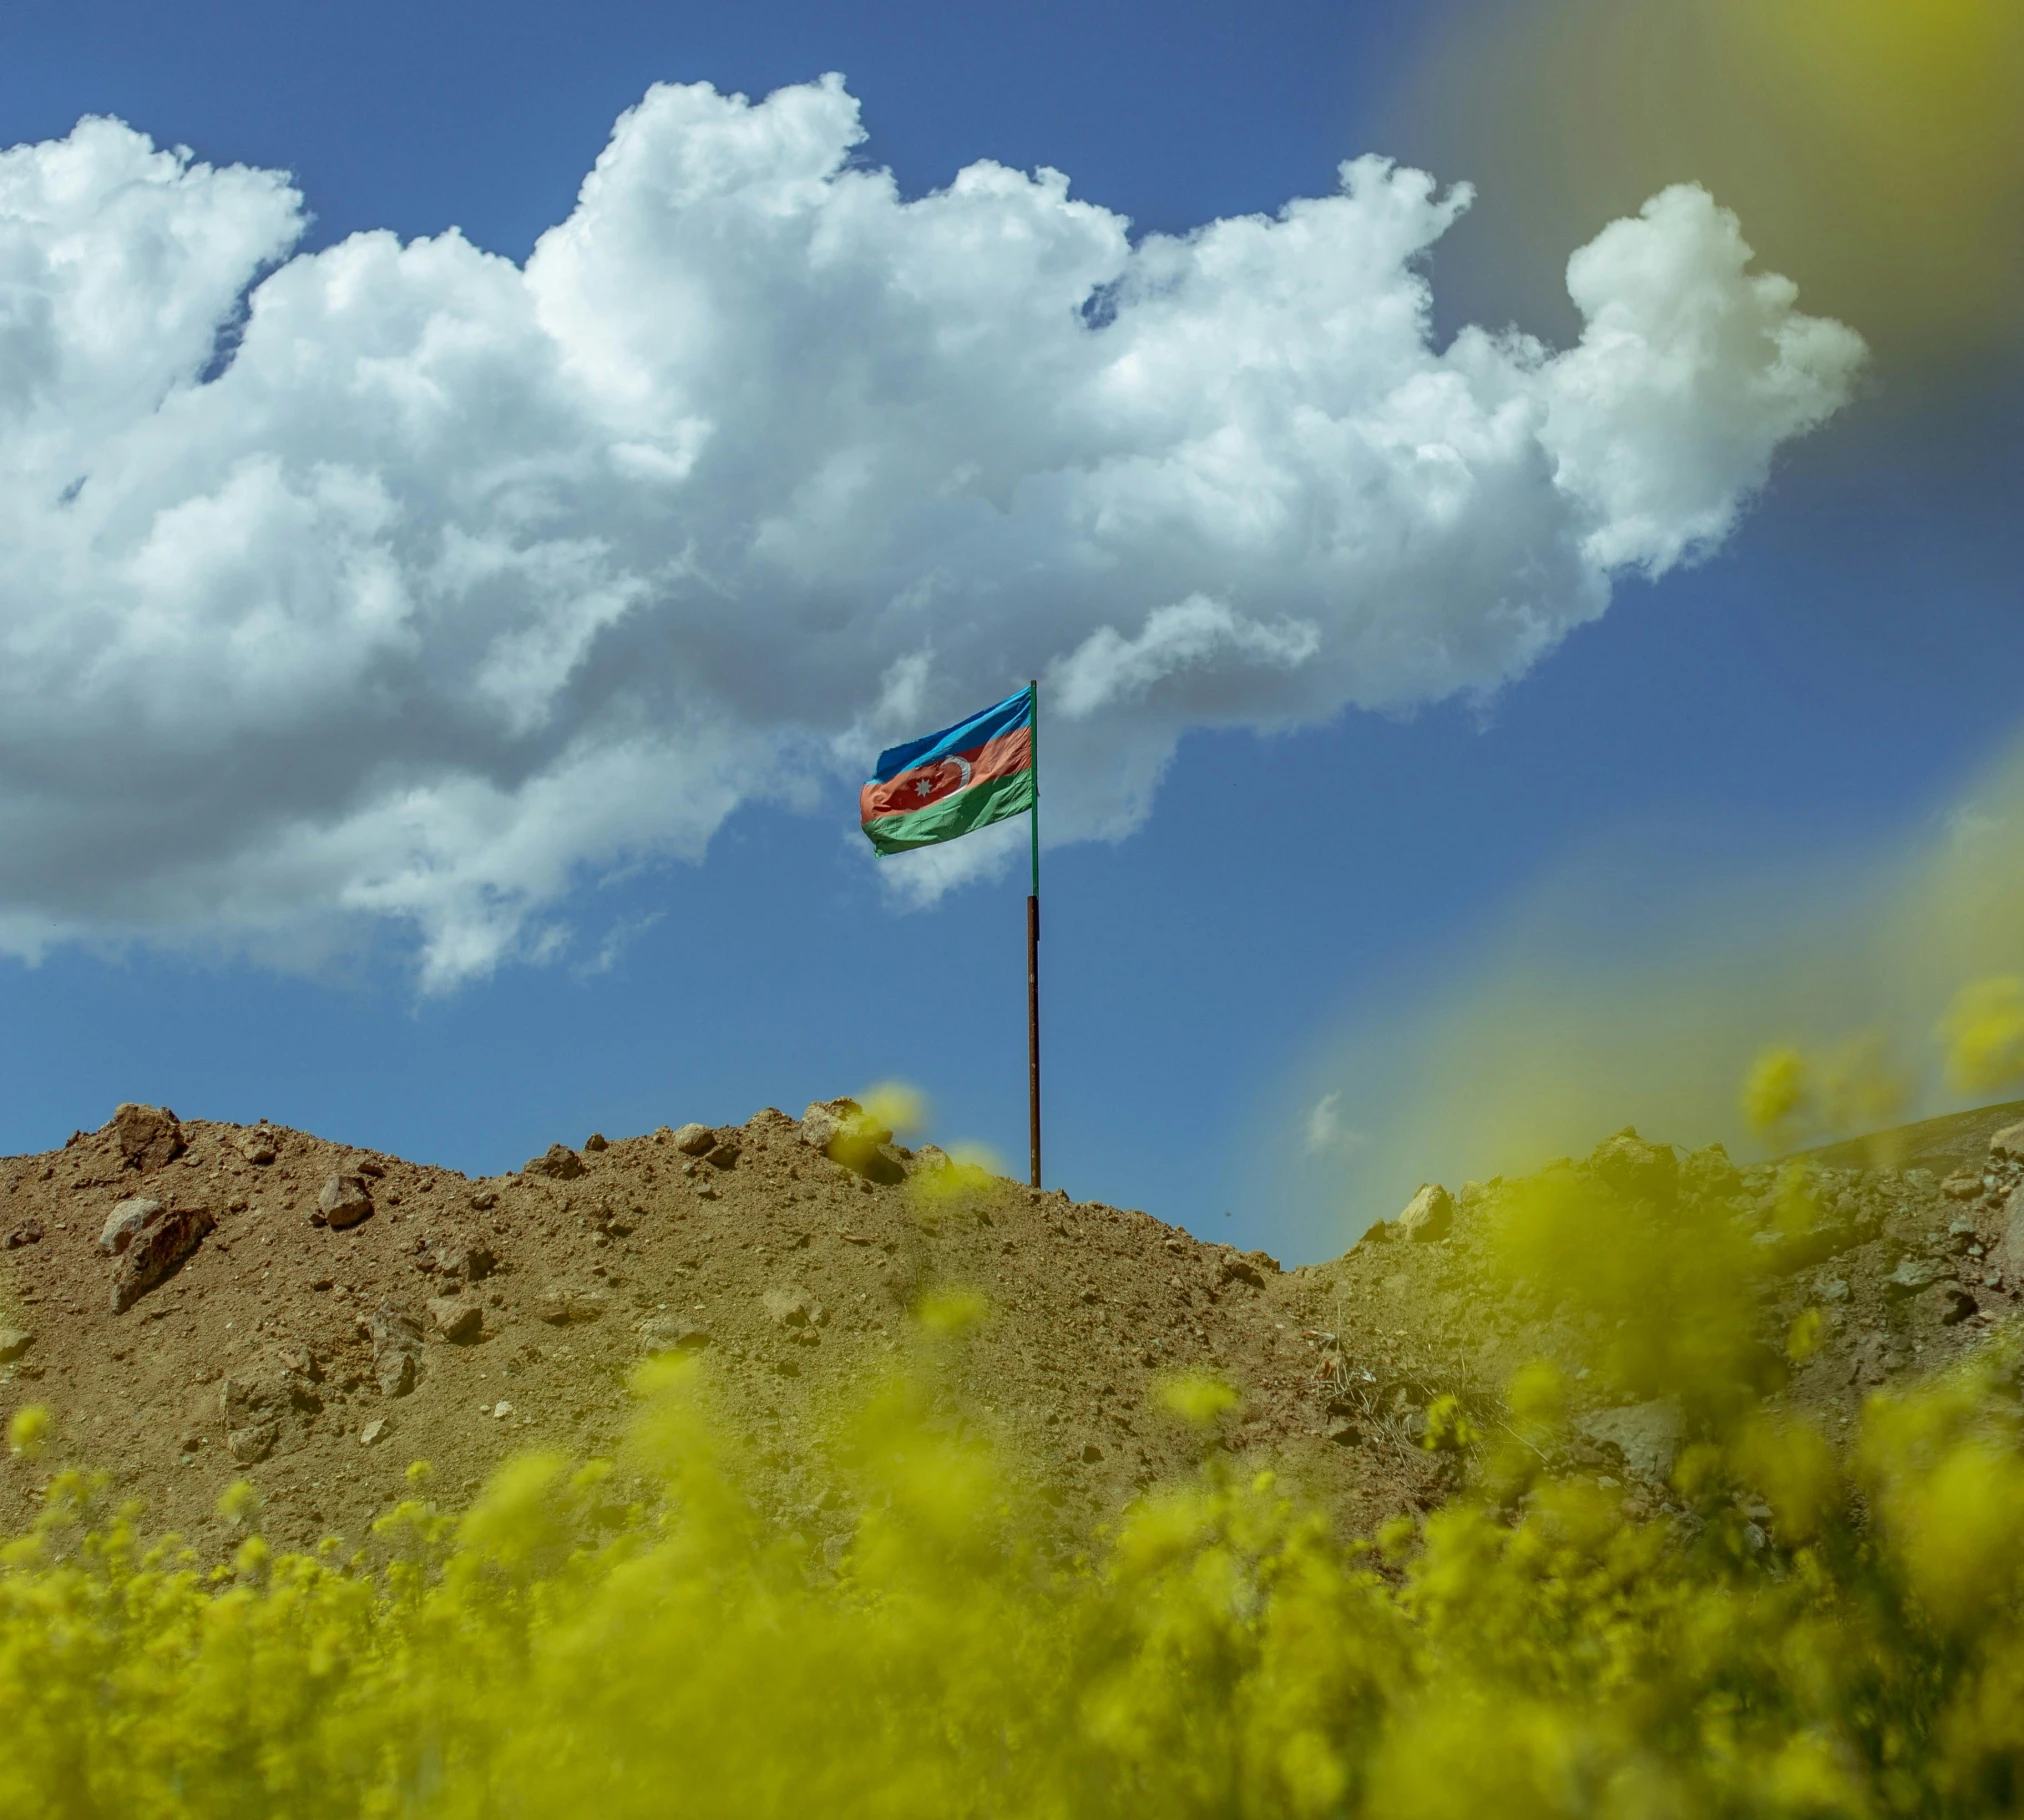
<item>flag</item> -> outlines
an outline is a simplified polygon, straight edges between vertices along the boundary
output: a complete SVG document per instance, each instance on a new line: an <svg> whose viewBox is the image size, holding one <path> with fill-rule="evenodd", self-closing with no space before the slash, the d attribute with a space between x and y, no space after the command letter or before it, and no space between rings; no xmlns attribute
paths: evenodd
<svg viewBox="0 0 2024 1820"><path fill-rule="evenodd" d="M874 777L862 786L860 804L863 830L881 856L950 840L1033 808L1037 791L1034 755L1034 691L1029 687L952 727L882 752Z"/></svg>

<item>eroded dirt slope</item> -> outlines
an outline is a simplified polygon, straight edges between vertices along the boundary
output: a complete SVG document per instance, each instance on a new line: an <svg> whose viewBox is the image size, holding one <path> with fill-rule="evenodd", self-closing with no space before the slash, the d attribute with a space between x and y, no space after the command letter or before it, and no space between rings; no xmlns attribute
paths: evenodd
<svg viewBox="0 0 2024 1820"><path fill-rule="evenodd" d="M221 1490L243 1476L261 1489L269 1536L299 1546L330 1532L352 1540L402 1491L405 1466L426 1458L453 1505L509 1451L540 1443L587 1455L613 1450L627 1417L626 1375L647 1350L701 1350L730 1425L755 1445L771 1513L827 1548L844 1521L818 1438L835 1399L919 1342L906 1312L938 1285L978 1289L993 1312L941 1359L957 1393L1039 1479L1064 1543L1189 1461L1191 1442L1149 1395L1156 1376L1180 1367L1213 1369L1244 1391L1224 1444L1289 1467L1356 1525L1434 1492L1437 1464L1414 1452L1385 1454L1332 1441L1333 1354L1301 1329L1310 1299L1266 1257L1204 1244L1145 1215L999 1182L954 1195L923 1192L946 1159L882 1144L846 1167L821 1148L831 1128L819 1107L810 1126L769 1108L739 1128L685 1128L549 1151L515 1174L483 1181L273 1127L233 1127L132 1106L59 1152L0 1162L0 1415L33 1401L55 1412L62 1457L107 1468L163 1527L214 1553L230 1536L212 1513ZM0 1464L0 1524L24 1521L51 1462Z"/></svg>

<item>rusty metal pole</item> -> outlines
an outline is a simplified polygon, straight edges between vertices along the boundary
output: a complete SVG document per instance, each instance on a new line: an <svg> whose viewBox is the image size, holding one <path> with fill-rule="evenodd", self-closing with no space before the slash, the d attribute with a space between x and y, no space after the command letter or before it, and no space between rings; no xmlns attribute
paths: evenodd
<svg viewBox="0 0 2024 1820"><path fill-rule="evenodd" d="M1039 939L1039 850L1038 833L1039 767L1038 696L1036 680L1029 684L1032 700L1031 723L1033 801L1029 816L1031 848L1031 886L1027 909L1030 1184L1036 1191L1042 1187L1042 1158L1039 1029L1038 947Z"/></svg>

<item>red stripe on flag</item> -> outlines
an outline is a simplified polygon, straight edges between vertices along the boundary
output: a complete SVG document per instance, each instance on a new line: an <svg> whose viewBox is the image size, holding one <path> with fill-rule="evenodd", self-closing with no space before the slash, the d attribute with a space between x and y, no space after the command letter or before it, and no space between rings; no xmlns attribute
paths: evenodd
<svg viewBox="0 0 2024 1820"><path fill-rule="evenodd" d="M946 756L936 762L901 773L884 783L868 782L861 788L861 822L923 808L974 785L1031 768L1032 762L1031 727L1022 727L963 754Z"/></svg>

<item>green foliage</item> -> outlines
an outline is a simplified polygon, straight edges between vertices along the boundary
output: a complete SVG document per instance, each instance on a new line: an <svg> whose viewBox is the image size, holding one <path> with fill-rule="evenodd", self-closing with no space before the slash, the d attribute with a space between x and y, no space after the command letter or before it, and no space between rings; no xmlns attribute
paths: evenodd
<svg viewBox="0 0 2024 1820"><path fill-rule="evenodd" d="M1608 1482L1558 1469L1577 1384L1561 1365L1527 1366L1491 1417L1446 1397L1427 1410L1426 1441L1467 1483L1441 1510L1347 1541L1272 1474L1241 1475L1216 1440L1236 1393L1204 1377L1167 1380L1155 1394L1200 1440L1199 1472L1146 1495L1089 1557L1064 1562L1038 1545L1037 1501L925 1383L902 1376L866 1387L826 1441L856 1500L851 1547L829 1556L758 1518L696 1360L663 1356L640 1368L628 1466L652 1495L621 1508L611 1465L533 1453L508 1462L461 1518L439 1508L420 1463L367 1558L274 1552L250 1487L228 1491L219 1514L243 1533L229 1566L206 1571L172 1540L150 1546L101 1478L58 1472L33 1527L0 1549L0 1816L237 1817L863 1816L1204 1817L2007 1815L2024 1795L2024 1426L2015 1353L1992 1337L1954 1375L1872 1400L1852 1444L1736 1391L1758 1365L1747 1312L1765 1248L1741 1245L1722 1203L1697 1201L1626 1134L1583 1169L1561 1168L1504 1195L1495 1251L1589 1341L1585 1370L1627 1392L1678 1397L1689 1421L1666 1512L1644 1520ZM983 1302L951 1291L923 1302L926 1356L954 1356ZM41 1419L17 1425L16 1446L49 1439Z"/></svg>
<svg viewBox="0 0 2024 1820"><path fill-rule="evenodd" d="M1197 1479L1146 1497L1097 1560L1054 1566L1031 1547L1021 1499L977 1442L929 1418L929 1398L900 1380L870 1396L839 1440L863 1499L855 1544L832 1574L753 1518L687 1362L647 1368L635 1445L666 1494L593 1541L604 1472L540 1454L511 1461L459 1522L417 1495L381 1520L389 1565L273 1553L255 1536L209 1575L172 1543L143 1547L134 1509L107 1509L103 1481L60 1474L35 1525L0 1558L0 1812L12 1816L863 1814L1453 1815L1998 1813L2010 1811L2024 1763L2023 1464L2014 1373L1993 1348L1975 1370L1873 1406L1846 1465L1817 1435L1756 1419L1682 1460L1679 1519L1638 1524L1606 1489L1539 1470L1366 1545L1341 1543L1268 1474L1244 1481L1216 1454ZM1542 1438L1556 1419L1557 1385L1537 1371L1513 1391L1514 1418Z"/></svg>

